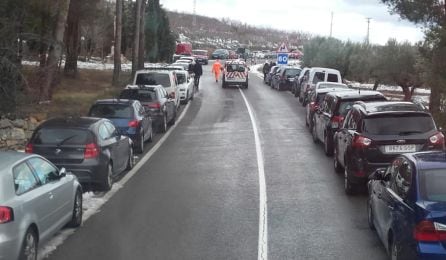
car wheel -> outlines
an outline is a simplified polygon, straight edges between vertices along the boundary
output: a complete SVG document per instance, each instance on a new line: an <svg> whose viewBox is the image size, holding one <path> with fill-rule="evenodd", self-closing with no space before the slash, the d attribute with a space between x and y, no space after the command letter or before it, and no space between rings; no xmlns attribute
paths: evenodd
<svg viewBox="0 0 446 260"><path fill-rule="evenodd" d="M190 100L193 100L194 99L195 91L192 91L192 96L191 94Z"/></svg>
<svg viewBox="0 0 446 260"><path fill-rule="evenodd" d="M313 125L312 129L311 127L312 139L314 143L318 143L319 141L317 136L316 127Z"/></svg>
<svg viewBox="0 0 446 260"><path fill-rule="evenodd" d="M309 124L308 117L306 114L305 120L305 124L308 128L309 126Z"/></svg>
<svg viewBox="0 0 446 260"><path fill-rule="evenodd" d="M37 235L34 229L30 227L25 234L19 258L21 260L35 260L37 259L38 241Z"/></svg>
<svg viewBox="0 0 446 260"><path fill-rule="evenodd" d="M346 164L344 171L344 189L346 194L349 195L353 195L354 193L354 188L348 175L348 168Z"/></svg>
<svg viewBox="0 0 446 260"><path fill-rule="evenodd" d="M295 88L293 87L291 87L291 93L294 94L295 94Z"/></svg>
<svg viewBox="0 0 446 260"><path fill-rule="evenodd" d="M393 241L395 239L392 239L389 246L390 250L390 256L391 260L399 260L403 259L402 255L401 254L401 246L397 243L399 242Z"/></svg>
<svg viewBox="0 0 446 260"><path fill-rule="evenodd" d="M77 189L75 197L73 210L72 217L71 221L68 223L68 227L74 228L79 227L82 223L83 208L82 207L82 193L79 189L78 191Z"/></svg>
<svg viewBox="0 0 446 260"><path fill-rule="evenodd" d="M169 125L174 125L176 122L176 118L177 112L175 111L173 116L169 123Z"/></svg>
<svg viewBox="0 0 446 260"><path fill-rule="evenodd" d="M104 177L102 184L102 189L103 191L107 191L110 190L113 184L113 176L112 178L113 173L113 169L111 163L108 164L106 175Z"/></svg>
<svg viewBox="0 0 446 260"><path fill-rule="evenodd" d="M299 98L298 99L300 103L303 103L303 100L301 96L300 95L299 93Z"/></svg>
<svg viewBox="0 0 446 260"><path fill-rule="evenodd" d="M143 153L144 151L144 139L145 137L143 132L141 132L138 145L137 148L137 152L139 153Z"/></svg>
<svg viewBox="0 0 446 260"><path fill-rule="evenodd" d="M186 95L186 100L185 98L184 103L185 105L188 104L189 100L189 92L187 92Z"/></svg>
<svg viewBox="0 0 446 260"><path fill-rule="evenodd" d="M333 161L334 169L336 173L342 173L343 169L343 168L340 164L338 158L338 156L337 149L334 149Z"/></svg>
<svg viewBox="0 0 446 260"><path fill-rule="evenodd" d="M133 151L133 149L130 145L129 150L129 154L126 170L131 170L134 166Z"/></svg>
<svg viewBox="0 0 446 260"><path fill-rule="evenodd" d="M162 123L161 123L159 131L162 133L165 133L167 130L167 118L166 114L164 114Z"/></svg>
<svg viewBox="0 0 446 260"><path fill-rule="evenodd" d="M367 200L367 207L368 219L368 223L369 227L371 230L375 230L374 221L374 217L371 203L371 199L369 197Z"/></svg>
<svg viewBox="0 0 446 260"><path fill-rule="evenodd" d="M333 147L329 139L327 133L324 138L324 151L327 157L328 156L332 156L333 154Z"/></svg>
<svg viewBox="0 0 446 260"><path fill-rule="evenodd" d="M152 142L153 140L153 127L150 132L150 136L149 137L148 142Z"/></svg>

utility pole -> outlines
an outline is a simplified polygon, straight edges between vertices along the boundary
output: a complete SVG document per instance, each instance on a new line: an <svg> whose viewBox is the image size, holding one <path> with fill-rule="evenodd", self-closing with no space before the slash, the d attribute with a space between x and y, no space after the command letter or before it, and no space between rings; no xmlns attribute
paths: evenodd
<svg viewBox="0 0 446 260"><path fill-rule="evenodd" d="M366 18L367 22L367 33L366 40L366 44L369 44L370 36L370 24L371 18Z"/></svg>
<svg viewBox="0 0 446 260"><path fill-rule="evenodd" d="M193 26L195 27L197 22L196 19L196 0L193 0Z"/></svg>
<svg viewBox="0 0 446 260"><path fill-rule="evenodd" d="M334 14L335 13L331 12L331 16L330 31L330 39L332 37L333 27L333 18Z"/></svg>

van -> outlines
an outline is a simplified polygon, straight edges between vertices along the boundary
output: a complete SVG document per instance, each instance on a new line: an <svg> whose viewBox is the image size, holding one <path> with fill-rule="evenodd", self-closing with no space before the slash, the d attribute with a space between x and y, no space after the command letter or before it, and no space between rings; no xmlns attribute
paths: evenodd
<svg viewBox="0 0 446 260"><path fill-rule="evenodd" d="M299 101L305 106L306 102L308 99L308 94L310 90L313 90L318 82L325 82L342 83L341 75L339 71L335 69L316 67L314 67L305 73L300 90Z"/></svg>

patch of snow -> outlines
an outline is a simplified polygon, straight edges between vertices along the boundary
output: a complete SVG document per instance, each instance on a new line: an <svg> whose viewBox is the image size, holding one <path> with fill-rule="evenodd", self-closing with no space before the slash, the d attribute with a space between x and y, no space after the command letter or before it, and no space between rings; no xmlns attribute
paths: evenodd
<svg viewBox="0 0 446 260"><path fill-rule="evenodd" d="M263 67L263 64L258 64L250 66L250 71L256 75L257 76L263 79L263 75L264 76L262 72L259 71L260 68Z"/></svg>
<svg viewBox="0 0 446 260"><path fill-rule="evenodd" d="M113 70L114 68L114 64L112 63L105 63L98 61L91 61L87 62L79 61L77 63L79 69L101 70ZM131 62L129 63L122 63L121 66L121 71L131 71L132 67L132 63ZM39 66L39 62L37 61L22 61L23 66L24 65L35 66ZM144 66L147 67L158 66L161 64L145 63ZM62 66L64 66L65 62L66 61L62 61Z"/></svg>

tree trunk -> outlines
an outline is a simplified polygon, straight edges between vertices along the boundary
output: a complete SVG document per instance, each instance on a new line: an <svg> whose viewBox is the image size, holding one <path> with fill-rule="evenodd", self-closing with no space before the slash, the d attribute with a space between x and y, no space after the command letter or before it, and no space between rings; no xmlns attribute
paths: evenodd
<svg viewBox="0 0 446 260"><path fill-rule="evenodd" d="M65 30L65 26L67 19L70 0L58 0L56 9L57 13L56 20L56 26L53 35L53 41L52 45L48 54L48 58L46 66L46 78L44 83L41 88L40 97L40 101L47 101L51 100L51 96L52 90L54 86L54 80L57 74L58 62L61 57L63 49L63 39Z"/></svg>
<svg viewBox="0 0 446 260"><path fill-rule="evenodd" d="M147 6L146 0L141 0L141 4L140 23L139 42L138 59L138 69L142 69L144 68L145 48L145 14L146 4Z"/></svg>
<svg viewBox="0 0 446 260"><path fill-rule="evenodd" d="M120 76L121 68L121 51L122 29L122 0L116 0L116 22L115 33L114 54L114 61L113 84L115 86L119 85Z"/></svg>
<svg viewBox="0 0 446 260"><path fill-rule="evenodd" d="M373 85L373 90L376 91L380 84L380 80L375 80L374 87Z"/></svg>
<svg viewBox="0 0 446 260"><path fill-rule="evenodd" d="M65 37L66 55L66 60L64 70L65 75L68 75L72 77L76 77L78 72L77 67L77 63L79 52L80 28L79 24L80 20L80 15L78 11L80 8L80 0L71 0L69 8L68 16L67 21L67 29Z"/></svg>
<svg viewBox="0 0 446 260"><path fill-rule="evenodd" d="M136 71L138 66L139 48L140 41L139 39L140 35L140 31L141 9L141 4L142 0L136 0L135 9L135 20L134 35L132 53L132 76L134 75Z"/></svg>
<svg viewBox="0 0 446 260"><path fill-rule="evenodd" d="M410 101L411 99L411 94L410 87L406 86L399 86L402 88L404 96L404 101Z"/></svg>

